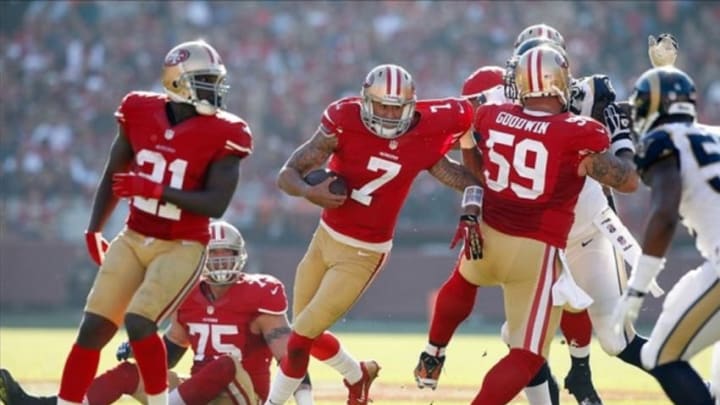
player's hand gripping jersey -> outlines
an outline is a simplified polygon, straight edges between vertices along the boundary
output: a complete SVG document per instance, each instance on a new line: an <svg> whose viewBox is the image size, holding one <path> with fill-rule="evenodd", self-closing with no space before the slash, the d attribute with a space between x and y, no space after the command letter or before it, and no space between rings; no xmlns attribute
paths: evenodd
<svg viewBox="0 0 720 405"><path fill-rule="evenodd" d="M420 116L406 134L394 139L384 139L370 132L361 120L361 98L351 97L333 102L325 111L321 123L321 130L329 136L336 136L339 144L328 162L329 168L347 180L350 191L348 200L339 208L323 210L322 220L332 231L363 242L376 243L386 243L392 239L399 211L414 180L420 171L428 169L444 156L458 138L471 127L473 112L468 101L457 98L417 101L416 112Z"/></svg>
<svg viewBox="0 0 720 405"><path fill-rule="evenodd" d="M174 126L169 124L166 113L167 95L145 92L131 92L124 99L114 115L123 127L135 154L135 160L130 170L153 181L173 188L185 190L199 190L203 188L204 176L210 163L229 155L246 156L252 152L252 136L246 123L236 115L220 110L214 115L199 115ZM209 239L208 228L209 218L182 210L173 204L156 199L135 197L130 200L129 228L146 236L162 239L178 239L195 240L205 244Z"/></svg>
<svg viewBox="0 0 720 405"><path fill-rule="evenodd" d="M577 174L578 165L587 154L603 152L609 146L609 136L605 128L593 119L576 116L568 112L552 116L525 112L520 105L507 104L501 105L491 104L478 107L475 119L475 131L484 160L486 191L484 196L483 219L489 225L507 234L537 239L561 248L565 247L569 231L574 219L573 210L585 179Z"/></svg>
<svg viewBox="0 0 720 405"><path fill-rule="evenodd" d="M250 330L250 326L254 318L262 314L284 314L287 310L287 300L282 283L274 277L266 275L244 273L227 293L215 302L210 301L204 291L207 286L203 281L196 285L177 311L177 320L184 328L188 336L195 355L191 372L195 374L209 362L223 354L229 354L241 360L243 367L250 375L256 394L265 399L269 393L271 352L263 336Z"/></svg>

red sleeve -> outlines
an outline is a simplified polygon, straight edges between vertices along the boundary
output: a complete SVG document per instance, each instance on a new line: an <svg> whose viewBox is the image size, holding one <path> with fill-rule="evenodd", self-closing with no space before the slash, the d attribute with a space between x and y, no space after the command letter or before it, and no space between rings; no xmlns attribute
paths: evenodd
<svg viewBox="0 0 720 405"><path fill-rule="evenodd" d="M482 145L487 136L484 132L483 121L488 114L491 109L494 108L494 105L483 104L478 106L474 113L474 117L472 118L473 124L473 136L477 145Z"/></svg>
<svg viewBox="0 0 720 405"><path fill-rule="evenodd" d="M229 123L224 147L219 157L220 158L233 155L242 158L249 156L252 152L253 148L252 135L250 128L244 121L237 119L237 121Z"/></svg>
<svg viewBox="0 0 720 405"><path fill-rule="evenodd" d="M121 124L125 125L129 111L132 109L132 105L136 102L137 98L138 98L135 92L129 92L123 99L117 109L114 113L116 120Z"/></svg>
<svg viewBox="0 0 720 405"><path fill-rule="evenodd" d="M601 153L608 149L610 142L610 135L605 127L594 119L587 117L574 116L570 119L576 120L576 127L572 130L579 135L571 137L573 147L578 152L580 159L585 156L592 153Z"/></svg>
<svg viewBox="0 0 720 405"><path fill-rule="evenodd" d="M338 134L342 132L342 128L340 126L341 119L340 118L342 110L341 109L342 105L339 100L329 104L323 113L320 124L319 129L320 131L329 136Z"/></svg>
<svg viewBox="0 0 720 405"><path fill-rule="evenodd" d="M458 119L458 132L460 132L460 136L465 133L472 127L473 123L474 114L474 110L472 104L468 100L462 99L460 102L460 111Z"/></svg>
<svg viewBox="0 0 720 405"><path fill-rule="evenodd" d="M263 276L264 286L262 289L263 293L261 299L258 304L258 311L262 313L275 314L283 314L287 312L288 306L288 302L284 287L284 285L277 279L271 276Z"/></svg>

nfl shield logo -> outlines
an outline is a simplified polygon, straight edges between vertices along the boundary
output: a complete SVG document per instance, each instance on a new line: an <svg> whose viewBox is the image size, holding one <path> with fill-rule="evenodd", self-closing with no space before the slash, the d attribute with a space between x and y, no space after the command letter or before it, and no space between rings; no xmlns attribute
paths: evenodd
<svg viewBox="0 0 720 405"><path fill-rule="evenodd" d="M395 140L391 140L389 143L389 147L392 151L393 150L397 149L398 145L398 142Z"/></svg>
<svg viewBox="0 0 720 405"><path fill-rule="evenodd" d="M171 140L174 136L174 131L171 129L166 129L165 133L164 134L164 138L167 140Z"/></svg>
<svg viewBox="0 0 720 405"><path fill-rule="evenodd" d="M210 315L214 314L215 310L213 306L209 306L206 308L206 312Z"/></svg>

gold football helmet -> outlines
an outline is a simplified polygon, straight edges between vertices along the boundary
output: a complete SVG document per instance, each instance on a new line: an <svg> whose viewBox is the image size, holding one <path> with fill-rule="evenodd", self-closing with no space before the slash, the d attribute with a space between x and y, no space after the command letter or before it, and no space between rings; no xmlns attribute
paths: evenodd
<svg viewBox="0 0 720 405"><path fill-rule="evenodd" d="M225 82L227 72L221 58L215 49L203 40L197 40L182 43L171 49L165 57L162 75L162 83L166 92L172 101L186 103L194 105L198 113L204 115L214 115L218 108L224 108L225 96L229 89Z"/></svg>
<svg viewBox="0 0 720 405"><path fill-rule="evenodd" d="M248 257L244 239L239 230L232 225L225 221L219 220L215 220L210 223L209 228L211 238L208 244L208 252L203 274L206 281L210 283L219 285L228 284L235 282L242 272Z"/></svg>
<svg viewBox="0 0 720 405"><path fill-rule="evenodd" d="M531 39L544 38L553 42L563 49L567 49L564 38L558 30L546 24L536 24L527 27L519 34L513 46L514 50L515 49L524 42Z"/></svg>
<svg viewBox="0 0 720 405"><path fill-rule="evenodd" d="M415 86L412 77L403 67L392 64L385 64L374 67L367 75L361 90L362 103L361 110L361 118L366 127L377 136L388 139L393 139L399 137L407 131L411 124L414 116L416 100ZM401 107L400 118L381 116L375 111L374 102L385 105Z"/></svg>
<svg viewBox="0 0 720 405"><path fill-rule="evenodd" d="M564 107L568 107L570 80L568 62L564 55L554 48L546 45L542 45L531 49L520 56L514 70L514 76L519 100L524 104L525 100L529 98L554 96L559 98Z"/></svg>

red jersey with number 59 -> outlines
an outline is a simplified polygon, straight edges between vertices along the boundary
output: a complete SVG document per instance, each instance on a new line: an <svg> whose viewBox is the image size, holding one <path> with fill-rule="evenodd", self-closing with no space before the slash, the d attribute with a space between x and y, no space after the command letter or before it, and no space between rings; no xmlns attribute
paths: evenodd
<svg viewBox="0 0 720 405"><path fill-rule="evenodd" d="M416 105L416 122L405 134L392 140L379 137L367 129L361 119L361 100L358 96L339 100L329 105L323 114L320 130L329 136L337 136L338 144L327 165L347 181L350 194L344 204L339 208L323 210L322 220L332 231L354 240L375 245L373 250L389 250L398 215L414 180L421 171L429 169L444 156L459 137L470 129L472 122L472 107L466 100L455 98L418 101Z"/></svg>
<svg viewBox="0 0 720 405"><path fill-rule="evenodd" d="M486 188L483 200L483 220L496 229L508 234L539 240L564 249L574 218L574 208L585 179L577 174L579 163L587 154L603 152L609 145L609 135L603 125L589 117L582 117L567 113L554 115L525 111L522 106L511 104L491 104L480 106L477 110L474 127L476 138L483 157Z"/></svg>
<svg viewBox="0 0 720 405"><path fill-rule="evenodd" d="M243 274L239 280L221 297L212 303L203 291L209 287L203 281L196 285L177 310L177 320L184 328L189 338L194 356L191 374L195 374L211 361L224 354L228 354L241 359L243 367L251 377L255 390L263 399L267 398L270 381L270 367L272 354L262 334L255 334L249 328L254 319L263 314L283 315L287 310L287 300L282 282L274 277L262 274Z"/></svg>
<svg viewBox="0 0 720 405"><path fill-rule="evenodd" d="M116 118L123 128L135 155L130 170L157 182L181 190L202 190L209 166L212 162L228 155L234 155L243 158L252 152L252 136L246 123L237 116L221 110L214 116L199 115L172 126L168 120L165 105L170 101L166 95L147 92L131 92L125 97L115 113ZM174 204L155 199L135 197L130 200L130 211L127 223L129 228L146 236L169 240L177 239L194 240L206 244L209 239L208 229L209 217L182 210Z"/></svg>

